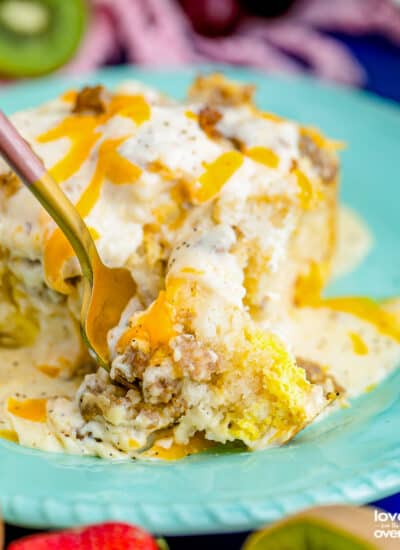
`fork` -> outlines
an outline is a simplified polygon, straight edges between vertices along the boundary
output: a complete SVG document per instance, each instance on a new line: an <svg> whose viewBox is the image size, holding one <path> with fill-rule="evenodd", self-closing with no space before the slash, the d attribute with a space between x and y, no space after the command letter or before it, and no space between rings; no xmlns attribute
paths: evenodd
<svg viewBox="0 0 400 550"><path fill-rule="evenodd" d="M81 332L85 342L98 364L108 370L110 369L110 357L107 338L108 331L117 325L124 310L136 291L136 286L129 271L124 268L109 268L102 262L88 228L72 203L47 171L42 162L6 116L0 110L0 153L12 169L43 206L65 235L75 252L81 267L83 279L83 293L80 320Z"/></svg>

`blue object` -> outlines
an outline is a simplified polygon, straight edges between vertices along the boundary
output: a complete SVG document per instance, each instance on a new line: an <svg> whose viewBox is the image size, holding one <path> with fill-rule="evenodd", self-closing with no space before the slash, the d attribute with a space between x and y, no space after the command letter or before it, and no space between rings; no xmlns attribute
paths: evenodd
<svg viewBox="0 0 400 550"><path fill-rule="evenodd" d="M383 499L377 501L371 504L376 506L382 508L382 509L392 513L400 513L400 493L393 495Z"/></svg>
<svg viewBox="0 0 400 550"><path fill-rule="evenodd" d="M380 95L400 102L400 47L381 35L368 34L364 35L352 35L340 33L331 33L346 46L348 47L363 67L367 76L366 89Z"/></svg>
<svg viewBox="0 0 400 550"><path fill-rule="evenodd" d="M6 441L0 441L0 502L3 515L7 521L27 526L61 527L112 519L126 520L163 534L175 534L237 531L251 529L303 507L331 502L366 503L400 491L399 398L400 376L399 370L376 389L356 400L351 408L342 410L309 427L285 447L254 453L206 453L170 463L129 462L111 463L96 458L51 454L27 449ZM398 206L400 198L400 164L398 160L400 137L400 110L390 103L371 97L365 93L327 86L306 78L275 78L245 69L223 68L228 77L253 82L258 86L258 102L264 108L320 127L331 136L347 141L348 148L343 154L343 199L366 218L375 234L376 246L367 260L356 273L343 279L332 291L380 296L400 294L400 271ZM158 72L141 71L122 67L79 79L76 83L103 83L111 87L122 79L138 78L180 98L195 73L195 69ZM30 106L50 98L75 84L70 80L48 80L12 87L0 94L0 105L8 112Z"/></svg>

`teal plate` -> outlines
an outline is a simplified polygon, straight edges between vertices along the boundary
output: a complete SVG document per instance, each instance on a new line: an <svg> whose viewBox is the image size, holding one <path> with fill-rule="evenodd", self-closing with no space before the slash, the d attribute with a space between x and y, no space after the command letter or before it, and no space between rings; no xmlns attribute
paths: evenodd
<svg viewBox="0 0 400 550"><path fill-rule="evenodd" d="M112 519L120 519L139 524L156 533L175 534L235 531L253 528L304 507L324 503L363 503L377 499L400 490L400 402L399 398L400 370L373 391L356 400L351 408L343 410L308 428L285 447L254 453L240 452L208 453L169 463L124 462L113 463L94 458L51 454L27 449L5 441L0 441L0 502L3 515L8 522L34 527L59 527ZM242 69L223 68L230 77L257 83L259 104L266 109L320 127L330 135L348 142L348 148L343 154L343 200L367 218L377 241L373 251L358 271L335 284L331 292L346 294L355 293L381 297L400 294L400 256L398 252L400 185L400 111L394 106L362 93L322 85L310 79L275 78ZM175 96L182 96L196 69L150 72L117 67L81 79L77 82L99 82L112 86L122 79L138 78ZM51 79L10 87L0 94L0 106L8 112L34 105L72 86L72 81Z"/></svg>

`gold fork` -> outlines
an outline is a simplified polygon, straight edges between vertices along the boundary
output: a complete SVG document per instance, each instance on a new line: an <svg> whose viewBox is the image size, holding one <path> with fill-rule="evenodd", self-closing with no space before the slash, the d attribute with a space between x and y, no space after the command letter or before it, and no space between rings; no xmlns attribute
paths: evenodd
<svg viewBox="0 0 400 550"><path fill-rule="evenodd" d="M98 363L109 370L110 360L107 336L109 330L118 324L121 314L136 291L136 286L129 271L124 268L109 268L101 261L94 242L87 227L74 206L46 170L42 162L4 114L0 110L0 153L61 229L73 248L79 261L83 277L83 294L80 321L83 338Z"/></svg>

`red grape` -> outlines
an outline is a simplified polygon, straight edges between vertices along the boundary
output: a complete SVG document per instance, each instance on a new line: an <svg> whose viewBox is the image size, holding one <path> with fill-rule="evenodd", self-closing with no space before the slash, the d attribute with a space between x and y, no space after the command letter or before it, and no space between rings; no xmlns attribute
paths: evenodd
<svg viewBox="0 0 400 550"><path fill-rule="evenodd" d="M228 34L234 27L238 20L240 13L240 9L236 0L181 0L181 4L191 21L192 25L196 31L204 35L213 36Z"/></svg>

